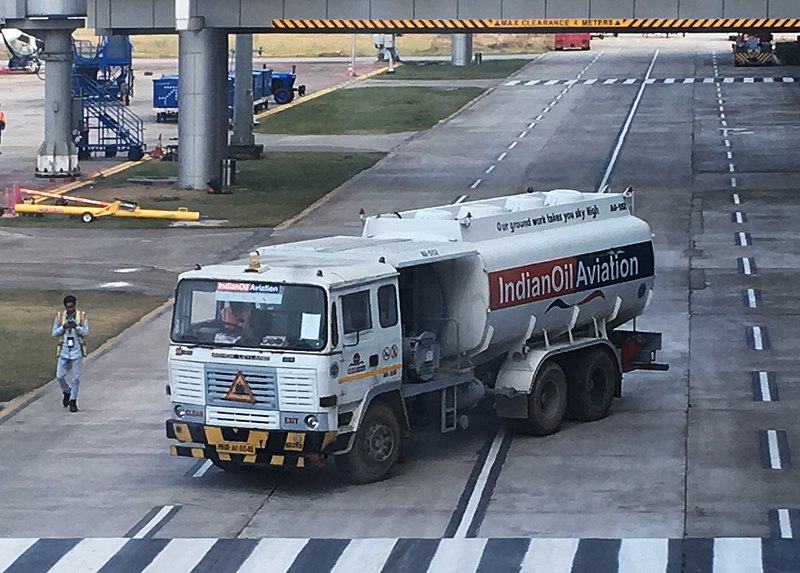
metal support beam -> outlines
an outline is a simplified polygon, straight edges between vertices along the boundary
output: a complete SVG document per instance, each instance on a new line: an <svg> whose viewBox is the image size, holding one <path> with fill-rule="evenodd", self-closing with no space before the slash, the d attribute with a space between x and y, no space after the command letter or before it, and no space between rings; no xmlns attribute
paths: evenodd
<svg viewBox="0 0 800 573"><path fill-rule="evenodd" d="M46 29L36 31L37 36L45 41L45 47L40 59L45 60L45 101L44 108L45 138L38 151L35 175L43 177L72 177L80 174L77 150L72 138L71 128L72 124L72 108L71 85L72 57L71 29Z"/></svg>
<svg viewBox="0 0 800 573"><path fill-rule="evenodd" d="M471 62L472 56L472 34L451 34L451 63L455 66L466 66Z"/></svg>
<svg viewBox="0 0 800 573"><path fill-rule="evenodd" d="M222 30L203 29L196 31L179 31L179 100L180 104L179 123L179 150L178 187L188 189L205 189L208 181L218 178L223 148L219 141L222 131L219 127L224 118L226 131L224 141L227 145L227 115L220 117L220 102L226 102L226 93L223 89L227 80L227 58L226 35Z"/></svg>
<svg viewBox="0 0 800 573"><path fill-rule="evenodd" d="M253 53L253 38L251 34L237 34L235 42L235 90L233 124L233 133L231 139L231 145L251 146L254 144L253 127L253 93L252 89Z"/></svg>

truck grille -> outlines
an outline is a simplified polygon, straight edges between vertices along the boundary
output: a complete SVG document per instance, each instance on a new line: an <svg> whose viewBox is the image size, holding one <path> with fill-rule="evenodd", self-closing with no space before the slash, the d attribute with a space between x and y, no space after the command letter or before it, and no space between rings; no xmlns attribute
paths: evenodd
<svg viewBox="0 0 800 573"><path fill-rule="evenodd" d="M242 408L252 408L278 410L278 405L275 368L258 368L247 365L241 368L234 366L210 364L206 366L206 379L209 405L226 406L236 405L237 409ZM229 391L235 377L241 371L255 399L253 403L238 401L226 400L225 396Z"/></svg>
<svg viewBox="0 0 800 573"><path fill-rule="evenodd" d="M318 410L315 386L317 373L313 370L284 368L277 368L278 378L279 399L281 410L308 411L314 412Z"/></svg>
<svg viewBox="0 0 800 573"><path fill-rule="evenodd" d="M230 427L252 428L265 429L279 429L279 417L278 412L271 412L259 410L233 408L229 407L225 408L221 407L208 407L207 410L206 420L208 424Z"/></svg>
<svg viewBox="0 0 800 573"><path fill-rule="evenodd" d="M178 402L186 402L201 405L205 403L204 387L203 380L203 366L201 363L185 362L173 362L170 366L170 372L171 394L172 400Z"/></svg>

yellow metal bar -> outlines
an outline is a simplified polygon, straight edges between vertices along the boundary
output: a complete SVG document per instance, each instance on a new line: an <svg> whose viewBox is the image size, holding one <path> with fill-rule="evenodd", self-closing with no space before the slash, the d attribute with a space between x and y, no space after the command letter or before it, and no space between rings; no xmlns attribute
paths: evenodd
<svg viewBox="0 0 800 573"><path fill-rule="evenodd" d="M133 218L168 219L186 221L198 221L201 213L180 208L175 210L160 210L136 208L132 210L122 209L120 202L115 202L106 207L72 206L32 204L16 204L14 208L16 213L33 213L50 214L81 215L88 213L95 217L111 216Z"/></svg>

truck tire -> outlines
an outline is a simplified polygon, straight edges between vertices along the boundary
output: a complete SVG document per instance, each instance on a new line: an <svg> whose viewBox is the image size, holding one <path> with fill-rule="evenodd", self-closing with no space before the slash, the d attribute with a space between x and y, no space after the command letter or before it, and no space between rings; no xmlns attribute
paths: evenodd
<svg viewBox="0 0 800 573"><path fill-rule="evenodd" d="M371 483L388 478L397 461L400 453L402 436L399 422L393 409L383 402L373 402L369 407L356 433L355 439L351 449L348 453L335 456L337 466L351 482L359 484Z"/></svg>
<svg viewBox="0 0 800 573"><path fill-rule="evenodd" d="M294 97L294 93L292 89L284 88L278 88L273 95L275 102L279 104L284 104L288 103L292 101Z"/></svg>
<svg viewBox="0 0 800 573"><path fill-rule="evenodd" d="M586 422L596 421L606 417L611 406L618 381L620 375L614 360L608 352L598 348L584 352L572 366L567 367L568 393L568 415L573 419Z"/></svg>
<svg viewBox="0 0 800 573"><path fill-rule="evenodd" d="M528 418L520 420L509 420L511 430L518 433L536 436L545 436L558 432L567 406L567 386L565 374L557 362L549 361L543 364L536 376L530 393L528 397Z"/></svg>

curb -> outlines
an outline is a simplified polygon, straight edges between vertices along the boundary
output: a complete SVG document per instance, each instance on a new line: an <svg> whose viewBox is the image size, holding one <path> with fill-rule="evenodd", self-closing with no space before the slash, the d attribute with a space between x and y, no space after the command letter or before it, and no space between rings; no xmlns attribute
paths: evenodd
<svg viewBox="0 0 800 573"><path fill-rule="evenodd" d="M59 195L63 195L69 192L92 184L106 177L123 171L147 161L151 160L152 156L146 155L139 161L127 161L102 170L91 178L66 184L55 188L50 193ZM34 200L35 205L50 199L41 197Z"/></svg>

